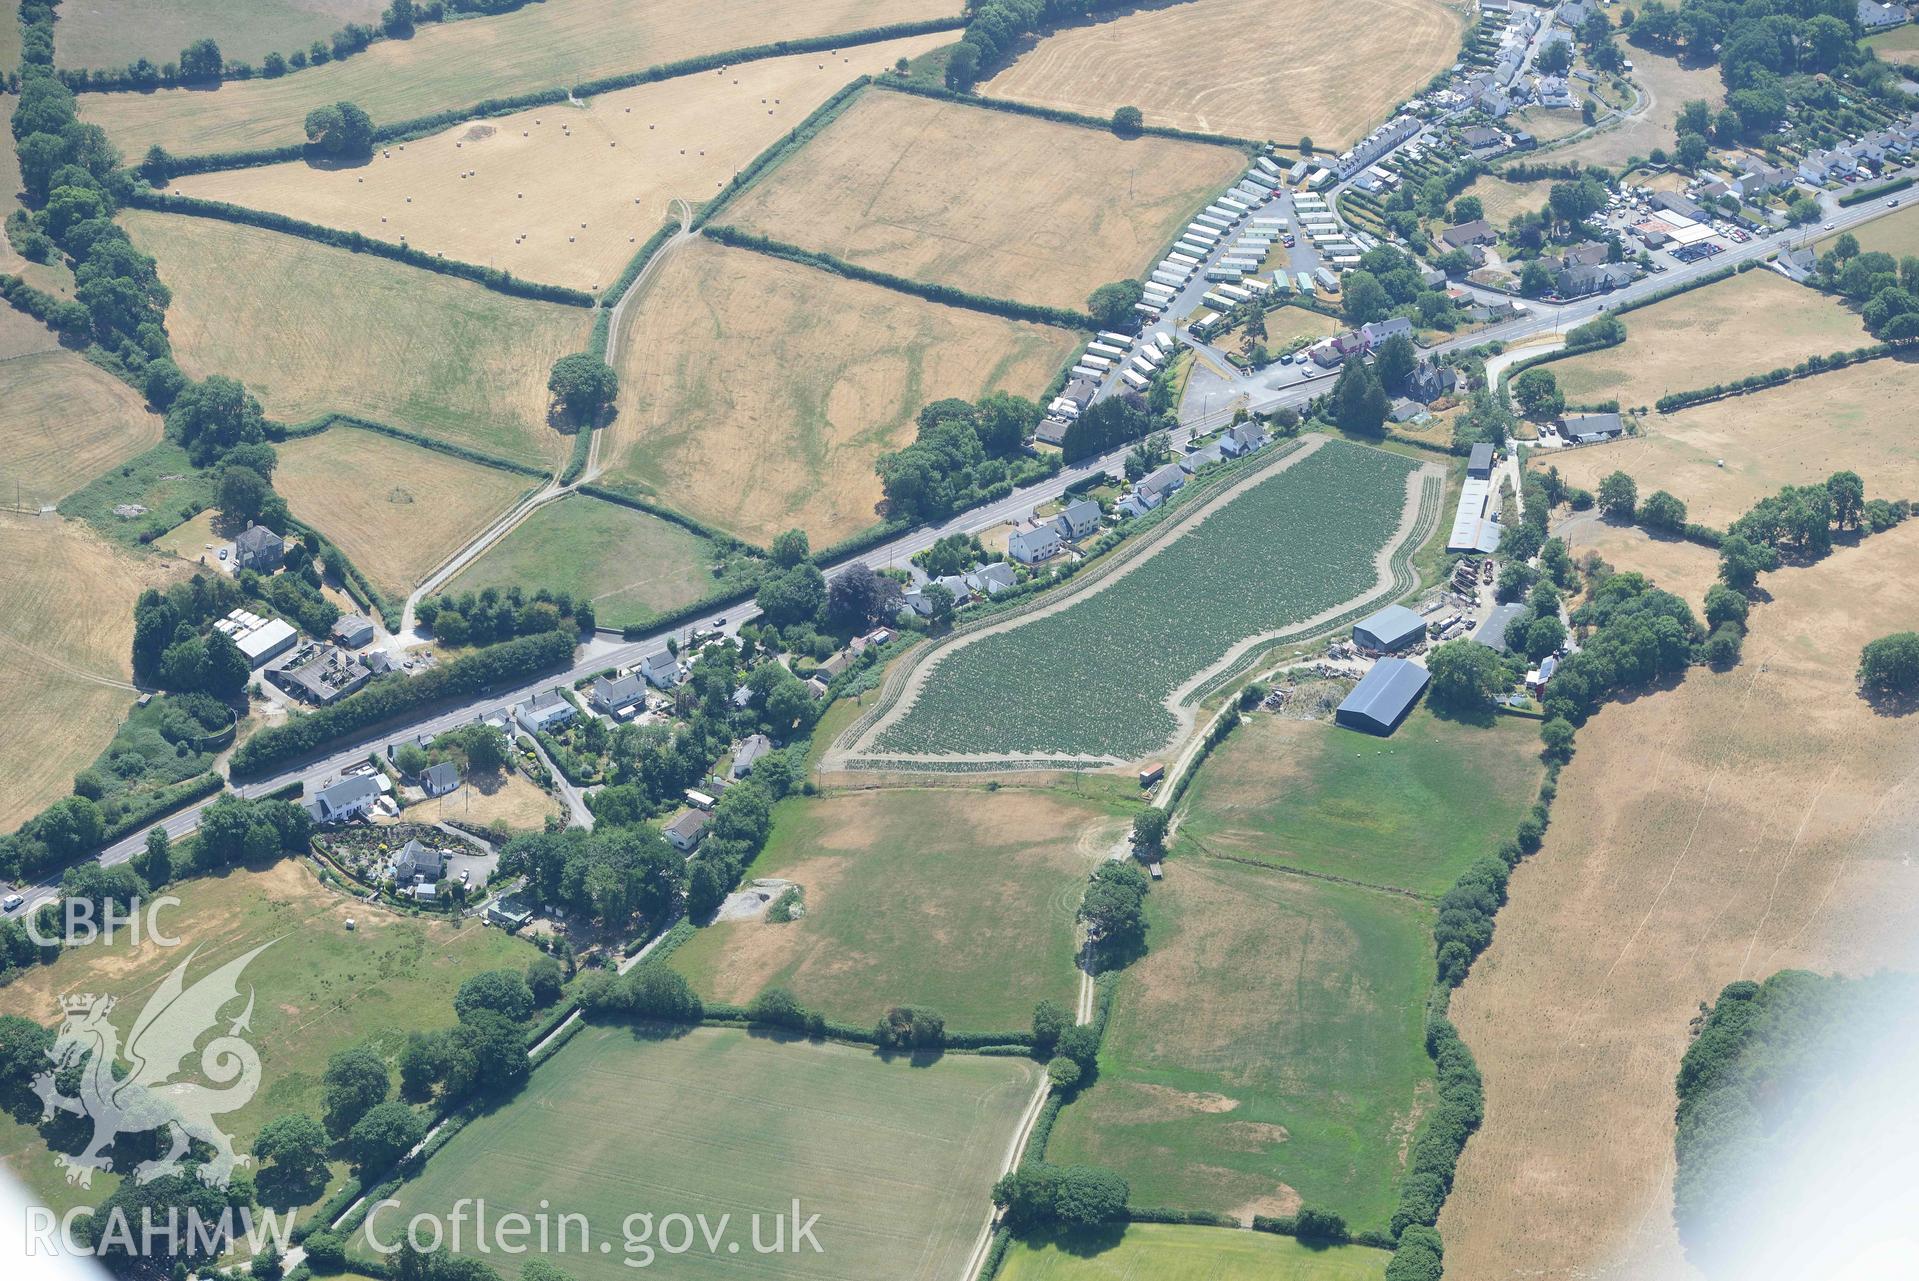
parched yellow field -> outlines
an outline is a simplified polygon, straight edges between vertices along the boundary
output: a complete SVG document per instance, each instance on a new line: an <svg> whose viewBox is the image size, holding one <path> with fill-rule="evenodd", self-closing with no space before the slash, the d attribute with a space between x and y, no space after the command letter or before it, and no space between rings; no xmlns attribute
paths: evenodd
<svg viewBox="0 0 1919 1281"><path fill-rule="evenodd" d="M1908 583L1919 570L1919 523L1910 523L1807 567L1765 576L1770 602L1755 605L1741 663L1723 674L1695 667L1678 687L1603 708L1578 735L1576 756L1563 772L1546 845L1516 871L1492 943L1452 1002L1452 1014L1486 1078L1485 1124L1467 1145L1441 1221L1448 1275L1477 1278L1576 1277L1620 1281L1687 1277L1672 1223L1674 1079L1698 1008L1734 979L1761 979L1785 967L1857 974L1908 963L1919 920L1919 871L1909 854L1919 812L1919 745L1910 716L1882 715L1857 696L1852 682L1862 644L1913 624Z"/></svg>
<svg viewBox="0 0 1919 1281"><path fill-rule="evenodd" d="M1700 388L1795 364L1809 355L1848 350L1871 341L1858 317L1832 298L1766 270L1752 270L1626 315L1627 341L1621 345L1547 365L1569 400L1578 404L1616 398L1624 408L1650 407L1663 395Z"/></svg>
<svg viewBox="0 0 1919 1281"><path fill-rule="evenodd" d="M61 67L117 68L143 56L158 65L175 60L183 47L202 37L215 37L227 62L246 61L257 66L267 52L289 53L327 39L348 22L378 25L385 4L380 0L65 0L58 10L56 63Z"/></svg>
<svg viewBox="0 0 1919 1281"><path fill-rule="evenodd" d="M564 454L569 443L547 424L547 377L557 357L584 348L593 318L588 309L510 297L466 281L276 233L213 220L132 211L122 219L135 243L158 259L160 278L174 291L167 322L179 363L194 377L220 372L242 380L272 418L302 422L329 412L347 412L525 463L543 465Z"/></svg>
<svg viewBox="0 0 1919 1281"><path fill-rule="evenodd" d="M1887 252L1899 258L1919 252L1919 205L1913 205L1893 214L1875 218L1851 231L1863 251ZM1821 240L1813 248L1823 255L1838 237L1834 235ZM1901 29L1910 30L1919 38L1919 25Z"/></svg>
<svg viewBox="0 0 1919 1281"><path fill-rule="evenodd" d="M1716 113L1724 105L1725 89L1717 66L1688 67L1671 58L1634 48L1630 52L1635 68L1630 78L1638 84L1644 97L1642 109L1617 124L1554 153L1553 161L1619 167L1633 157L1649 155L1654 147L1672 148L1675 125L1686 100L1706 100ZM1578 113L1559 112L1574 121L1577 127Z"/></svg>
<svg viewBox="0 0 1919 1281"><path fill-rule="evenodd" d="M372 432L338 426L316 435L280 444L274 484L297 516L313 524L339 547L381 590L401 599L417 582L512 505L534 482L529 478L467 461Z"/></svg>
<svg viewBox="0 0 1919 1281"><path fill-rule="evenodd" d="M54 503L98 474L154 445L162 435L162 420L146 408L142 395L75 353L58 348L43 325L9 309L0 315L0 505L31 511Z"/></svg>
<svg viewBox="0 0 1919 1281"><path fill-rule="evenodd" d="M1688 503L1689 519L1723 526L1784 485L1817 482L1840 470L1855 470L1865 479L1869 498L1919 498L1919 444L1910 430L1910 411L1919 390L1919 368L1906 361L1879 360L1648 420L1641 437L1569 452L1552 459L1571 483L1593 490L1608 473L1622 469L1637 480L1641 495L1662 487Z"/></svg>
<svg viewBox="0 0 1919 1281"><path fill-rule="evenodd" d="M1546 207L1552 182L1548 179L1515 184L1493 174L1483 174L1459 193L1460 197L1477 197L1482 201L1485 218L1502 228L1514 217L1522 213L1540 211Z"/></svg>
<svg viewBox="0 0 1919 1281"><path fill-rule="evenodd" d="M545 819L560 812L559 802L525 776L516 772L506 772L466 782L452 792L410 807L405 812L406 821L438 821L443 819L485 827L501 826L514 831L536 831L542 829Z"/></svg>
<svg viewBox="0 0 1919 1281"><path fill-rule="evenodd" d="M817 547L874 524L881 490L873 466L878 454L911 443L917 411L943 396L975 399L995 389L1035 397L1076 346L1076 335L1064 329L1019 323L942 305L700 239L670 253L625 323L618 360L621 408L601 445L607 483L641 492L761 546L785 528L805 528Z"/></svg>
<svg viewBox="0 0 1919 1281"><path fill-rule="evenodd" d="M486 121L463 123L434 136L381 149L368 165L325 170L300 162L187 177L173 184L179 193L266 209L514 272L517 276L594 291L608 287L678 198L697 205L857 75L877 73L951 39L948 32L823 53L764 60L717 72L645 85L592 99L584 109L547 107Z"/></svg>
<svg viewBox="0 0 1919 1281"><path fill-rule="evenodd" d="M1088 25L1070 27L1044 39L981 87L984 94L1102 116L1125 104L1140 107L1148 123L1292 144L1308 135L1318 147L1336 153L1382 122L1387 112L1457 58L1465 20L1461 12L1432 0L1294 0L1284 5L1255 0L1207 0L1148 9Z"/></svg>
<svg viewBox="0 0 1919 1281"><path fill-rule="evenodd" d="M1656 538L1638 526L1608 522L1595 511L1574 514L1552 532L1565 541L1576 562L1592 552L1618 570L1644 573L1662 588L1684 598L1700 613L1706 592L1718 579L1718 559L1715 551L1690 541L1667 537Z"/></svg>
<svg viewBox="0 0 1919 1281"><path fill-rule="evenodd" d="M302 143L302 121L312 108L342 100L354 101L379 125L472 106L483 100L540 91L708 54L773 42L959 15L959 0L711 0L691 5L635 4L628 0L558 0L532 4L509 14L422 27L410 40L381 42L360 55L276 79L226 83L216 91L174 89L151 92L84 95L82 118L105 127L125 154L139 156L156 142L177 155Z"/></svg>
<svg viewBox="0 0 1919 1281"><path fill-rule="evenodd" d="M859 265L996 297L1076 309L1100 283L1137 276L1178 228L1246 163L1241 153L1224 147L1145 138L1124 142L1110 133L875 89L867 91L828 128L725 211L724 220L780 240L835 254Z"/></svg>
<svg viewBox="0 0 1919 1281"><path fill-rule="evenodd" d="M0 513L0 601L10 605L0 610L0 687L8 691L12 708L8 732L0 737L0 831L7 831L70 792L74 773L88 766L106 746L134 700L130 665L134 601L146 587L164 583L169 577L156 561L124 554L92 533L83 522Z"/></svg>

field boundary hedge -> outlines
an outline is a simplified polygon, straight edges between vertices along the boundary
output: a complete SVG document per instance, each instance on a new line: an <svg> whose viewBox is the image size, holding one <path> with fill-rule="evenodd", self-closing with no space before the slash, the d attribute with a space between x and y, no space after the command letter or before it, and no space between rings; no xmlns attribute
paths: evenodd
<svg viewBox="0 0 1919 1281"><path fill-rule="evenodd" d="M701 204L692 221L693 230L702 229L744 191L768 171L814 138L844 110L858 93L874 82L871 76L859 76L837 91L786 134L762 151L737 173L716 196Z"/></svg>
<svg viewBox="0 0 1919 1281"><path fill-rule="evenodd" d="M552 474L546 469L506 459L455 443L445 441L410 430L340 411L331 411L301 424L269 424L268 437L273 440L288 440L320 434L338 426L372 432L476 464L528 477L544 479Z"/></svg>
<svg viewBox="0 0 1919 1281"><path fill-rule="evenodd" d="M1042 119L1057 123L1087 128L1107 134L1114 133L1110 119L1011 100L960 93L949 89L888 78L875 81L883 87L898 92L973 107ZM1137 132L1141 135L1230 147L1255 155L1270 154L1266 144L1237 136L1179 129L1174 127L1143 124ZM1276 164L1286 157L1274 148L1270 153Z"/></svg>
<svg viewBox="0 0 1919 1281"><path fill-rule="evenodd" d="M1754 393L1874 360L1896 356L1911 346L1910 342L1892 343L1888 342L1809 358L1792 367L1783 367L1761 374L1751 375L1737 381L1663 396L1655 404L1659 413L1667 414L1704 404Z"/></svg>
<svg viewBox="0 0 1919 1281"><path fill-rule="evenodd" d="M1079 332L1094 332L1098 324L1089 313L974 294L954 287L918 281L891 273L861 267L829 254L803 248L731 226L708 226L703 229L703 234L721 244L788 261L916 297L929 302L976 311L1006 319L1051 325Z"/></svg>
<svg viewBox="0 0 1919 1281"><path fill-rule="evenodd" d="M1919 178L1908 174L1897 179L1869 188L1857 188L1838 197L1836 203L1841 207L1849 207L1865 203L1882 196L1888 195L1911 188Z"/></svg>
<svg viewBox="0 0 1919 1281"><path fill-rule="evenodd" d="M668 219L654 232L630 260L611 286L601 294L597 304L603 314L597 320L589 344L589 353L604 360L608 337L607 326L610 322L610 312L633 286L652 258L680 228L679 220Z"/></svg>
<svg viewBox="0 0 1919 1281"><path fill-rule="evenodd" d="M577 307L594 307L597 299L586 291L525 280L503 270L425 253L408 245L391 242L238 205L163 192L137 183L126 198L126 205L151 211L224 221L293 236L353 253L365 253L416 268L465 280L507 295Z"/></svg>
<svg viewBox="0 0 1919 1281"><path fill-rule="evenodd" d="M963 29L966 20L956 17L892 24L833 35L800 38L712 53L655 65L633 72L617 73L569 86L558 86L505 97L484 99L474 104L375 126L372 137L375 145L414 140L470 120L492 118L533 108L566 103L570 95L580 98L690 76L723 67L792 55L871 44L916 35ZM306 158L306 144L289 144L281 147L169 156L154 175L170 177L259 166Z"/></svg>

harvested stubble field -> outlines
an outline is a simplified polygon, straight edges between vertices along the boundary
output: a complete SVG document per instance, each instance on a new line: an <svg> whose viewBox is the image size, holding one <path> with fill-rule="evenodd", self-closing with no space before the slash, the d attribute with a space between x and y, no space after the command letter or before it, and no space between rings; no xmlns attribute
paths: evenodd
<svg viewBox="0 0 1919 1281"><path fill-rule="evenodd" d="M1178 692L1250 639L1305 626L1384 590L1386 560L1412 524L1421 472L1404 457L1336 440L1316 438L1248 479L1241 477L1191 514L1177 512L1142 555L1036 612L961 638L936 652L857 748L860 754L996 757L1006 754L1058 754L1132 759L1165 745L1181 724L1169 704Z"/></svg>
<svg viewBox="0 0 1919 1281"><path fill-rule="evenodd" d="M1718 579L1718 557L1712 549L1678 538L1654 537L1638 526L1611 522L1594 511L1573 514L1553 532L1565 541L1576 561L1593 552L1617 569L1643 573L1660 586L1688 600L1700 612L1705 594Z"/></svg>
<svg viewBox="0 0 1919 1281"><path fill-rule="evenodd" d="M0 740L0 831L7 831L70 792L74 773L90 764L106 746L134 700L130 666L133 604L143 589L168 582L172 576L153 560L129 556L98 537L85 525L59 518L0 514L0 600L11 605L0 612L0 683L16 701L16 716L9 733Z"/></svg>
<svg viewBox="0 0 1919 1281"><path fill-rule="evenodd" d="M638 1208L663 1214L707 1208L709 1223L728 1211L739 1253L695 1251L670 1259L674 1277L737 1277L748 1271L786 1277L884 1277L925 1281L957 1275L971 1250L990 1188L1039 1069L1027 1060L948 1054L926 1067L886 1060L864 1048L762 1037L722 1027L666 1028L589 1026L536 1071L516 1103L474 1121L446 1145L371 1226L385 1236L417 1213L446 1214L457 1198L484 1198L490 1214L537 1214L545 1202L589 1221L586 1250L572 1228L567 1251L549 1260L581 1281L632 1277L637 1264L622 1244L622 1222ZM758 1212L766 1244L797 1194L822 1249L788 1250L775 1268L749 1251L748 1218Z"/></svg>
<svg viewBox="0 0 1919 1281"><path fill-rule="evenodd" d="M1132 1224L1114 1239L1105 1234L1048 1236L1015 1241L998 1276L1007 1281L1155 1281L1378 1281L1388 1257L1385 1252L1358 1246L1315 1248L1303 1246L1293 1238L1270 1234L1176 1225Z"/></svg>
<svg viewBox="0 0 1919 1281"><path fill-rule="evenodd" d="M1628 338L1621 345L1547 364L1570 402L1583 403L1617 399L1624 408L1651 407L1662 395L1696 389L1795 364L1806 357L1852 349L1872 342L1859 317L1834 299L1766 270L1753 270L1694 290L1623 316Z"/></svg>
<svg viewBox="0 0 1919 1281"><path fill-rule="evenodd" d="M1729 982L1796 968L1854 973L1907 964L1919 919L1919 870L1910 859L1910 835L1919 819L1919 750L1910 715L1884 715L1856 695L1853 671L1866 641L1913 625L1907 585L1919 567L1919 524L1909 523L1805 568L1787 569L1761 580L1772 599L1755 607L1741 663L1723 674L1695 667L1678 687L1605 708L1579 733L1577 754L1561 775L1552 826L1542 850L1515 872L1493 941L1452 1003L1452 1013L1486 1077L1486 1123L1467 1146L1442 1222L1449 1272L1471 1277L1558 1276L1631 1278L1687 1276L1671 1223L1674 1081L1693 1016Z"/></svg>
<svg viewBox="0 0 1919 1281"><path fill-rule="evenodd" d="M0 342L7 345L0 367L0 502L29 512L54 503L101 472L122 463L160 441L162 421L146 407L142 395L73 352L58 349L43 326L9 309L0 320Z"/></svg>
<svg viewBox="0 0 1919 1281"><path fill-rule="evenodd" d="M272 418L298 423L332 412L350 413L524 463L543 466L564 455L570 443L547 425L547 378L555 359L585 346L592 321L590 310L507 296L470 282L264 230L195 217L131 211L122 218L135 243L158 260L160 277L174 292L167 319L177 358L191 376L223 373L242 380Z"/></svg>
<svg viewBox="0 0 1919 1281"><path fill-rule="evenodd" d="M361 55L276 79L226 83L216 91L178 89L83 96L82 119L105 127L124 153L139 156L155 143L181 155L300 144L305 115L317 106L352 100L380 124L470 107L484 100L546 90L689 58L772 42L959 15L959 0L719 0L694 6L633 5L624 0L567 0L559 4L532 4L506 15L425 26L411 40L382 42Z"/></svg>
<svg viewBox="0 0 1919 1281"><path fill-rule="evenodd" d="M1465 21L1459 11L1433 0L1376 0L1364 5L1337 0L1299 0L1282 6L1253 0L1212 0L1141 9L1118 18L1063 29L1039 41L981 88L988 95L1105 117L1122 104L1140 107L1147 122L1291 145L1303 134L1328 153L1336 153L1378 124L1392 108L1456 58Z"/></svg>
<svg viewBox="0 0 1919 1281"><path fill-rule="evenodd" d="M1396 1202L1399 1174L1431 1089L1432 1068L1424 1049L1424 1001L1431 982L1431 906L1411 898L1202 857L1176 857L1147 899L1148 951L1121 978L1100 1055L1098 1082L1062 1111L1045 1155L1057 1163L1085 1162L1115 1169L1131 1182L1133 1204L1252 1216L1292 1214L1304 1203L1341 1213L1354 1228L1385 1228Z"/></svg>
<svg viewBox="0 0 1919 1281"><path fill-rule="evenodd" d="M320 169L303 161L181 178L172 188L182 194L265 209L513 272L523 278L597 291L609 286L679 197L694 205L711 198L733 175L857 75L879 72L952 37L947 33L749 63L724 71L651 84L596 97L584 109L549 106L491 120L463 123L430 137L381 148L367 165Z"/></svg>
<svg viewBox="0 0 1919 1281"><path fill-rule="evenodd" d="M237 868L170 887L182 902L161 915L165 928L187 946L160 946L144 934L136 944L124 931L111 942L66 950L53 965L31 968L0 992L0 1011L47 1021L65 992L107 992L119 999L111 1019L124 1036L157 986L192 953L188 983L263 944L271 944L247 967L241 982L257 991L249 1039L263 1062L259 1091L247 1105L223 1118L222 1127L244 1151L264 1122L288 1112L323 1115L322 1072L331 1053L368 1042L393 1065L409 1034L453 1025L452 998L466 976L492 968L523 969L538 953L530 944L474 921L455 923L405 917L325 889L303 863L289 859L258 869ZM36 1187L60 1183L60 1175L42 1147L21 1170Z"/></svg>
<svg viewBox="0 0 1919 1281"><path fill-rule="evenodd" d="M1072 1009L1077 990L1075 914L1087 875L1124 840L1126 819L1113 805L1054 790L1019 787L991 791L945 788L846 791L827 798L790 799L779 806L770 842L745 877L792 880L803 888L805 915L784 925L755 920L714 923L673 954L673 962L705 997L743 1003L769 986L786 987L805 1005L837 1021L870 1024L891 1004L923 1005L941 1012L949 1028L968 1031L1014 1030L1027 1026L1035 1003L1046 998Z"/></svg>
<svg viewBox="0 0 1919 1281"><path fill-rule="evenodd" d="M281 444L273 483L297 516L315 526L338 546L381 590L398 599L516 501L536 482L527 477L470 462L373 432L339 427Z"/></svg>
<svg viewBox="0 0 1919 1281"><path fill-rule="evenodd" d="M1643 109L1613 126L1552 153L1553 163L1571 162L1619 169L1635 156L1646 156L1655 148L1671 148L1675 126L1685 101L1705 100L1716 113L1726 101L1724 85L1717 66L1690 68L1671 58L1634 47L1630 53L1635 65L1630 78L1638 83L1644 98ZM1577 122L1577 113L1557 112Z"/></svg>
<svg viewBox="0 0 1919 1281"><path fill-rule="evenodd" d="M1865 479L1869 498L1919 498L1919 446L1909 429L1911 407L1919 390L1919 365L1900 359L1882 359L1651 419L1640 437L1556 456L1562 474L1573 484L1595 490L1600 478L1618 468L1635 477L1642 495L1662 487L1688 503L1688 518L1722 527L1783 485L1817 482L1840 470L1855 470Z"/></svg>
<svg viewBox="0 0 1919 1281"><path fill-rule="evenodd" d="M797 154L790 156L727 211L723 220L774 238L832 254L862 266L999 298L1079 309L1098 284L1137 276L1188 219L1247 162L1231 148L1145 137L1127 142L1107 132L871 88Z"/></svg>
<svg viewBox="0 0 1919 1281"><path fill-rule="evenodd" d="M288 54L329 38L349 22L376 25L385 6L381 0L64 0L58 11L56 64L62 68L120 68L143 56L157 65L175 61L183 48L202 37L215 37L226 60L258 63L269 52Z"/></svg>
<svg viewBox="0 0 1919 1281"><path fill-rule="evenodd" d="M1179 838L1201 851L1435 895L1443 892L1466 866L1512 836L1521 817L1534 802L1542 772L1536 721L1495 716L1482 725L1441 719L1422 706L1390 737L1383 740L1325 722L1255 715L1207 761L1183 804Z"/></svg>
<svg viewBox="0 0 1919 1281"><path fill-rule="evenodd" d="M783 529L804 528L817 547L874 524L881 491L873 465L879 454L911 442L918 410L942 397L978 398L995 389L1036 396L1078 345L1074 332L952 308L702 239L667 255L620 335L620 412L602 445L607 485L635 490L762 547Z"/></svg>
<svg viewBox="0 0 1919 1281"><path fill-rule="evenodd" d="M667 520L610 502L580 495L542 506L447 585L446 591L456 593L517 585L529 593L543 587L592 600L599 625L619 627L638 625L710 595L725 582L711 573L718 554L711 542Z"/></svg>

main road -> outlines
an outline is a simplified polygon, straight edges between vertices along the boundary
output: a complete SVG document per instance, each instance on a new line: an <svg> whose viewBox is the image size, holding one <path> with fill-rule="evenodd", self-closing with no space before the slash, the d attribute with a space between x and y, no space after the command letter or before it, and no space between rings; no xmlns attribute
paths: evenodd
<svg viewBox="0 0 1919 1281"><path fill-rule="evenodd" d="M583 647L573 667L514 687L463 700L425 716L355 737L322 757L230 789L244 797L261 797L298 783L310 794L390 744L422 734L433 734L504 713L509 706L545 689L570 684L610 667L630 665L695 629L731 634L759 615L756 607L748 602L717 611L694 623L657 630L632 641L596 636ZM1757 239L1702 262L1677 267L1607 295L1559 305L1535 303L1523 317L1435 346L1440 353L1498 340L1510 344L1545 334L1555 334L1627 302L1745 261L1759 259L1808 237L1838 234L1890 211L1883 201L1829 213L1822 227ZM1062 469L995 502L969 510L939 524L916 527L864 553L821 567L829 572L860 561L876 567L900 566L941 538L958 533L975 533L1028 516L1037 506L1059 498L1072 484L1120 466L1131 445ZM1261 413L1301 404L1323 392L1332 371L1302 380L1294 376L1294 366L1278 366L1236 379L1227 405L1184 418L1172 438L1175 445L1229 423L1240 404ZM210 798L171 814L157 824L177 839L194 831ZM106 865L124 862L144 847L145 830L107 847L98 858ZM22 913L56 896L57 876L20 889L26 900Z"/></svg>

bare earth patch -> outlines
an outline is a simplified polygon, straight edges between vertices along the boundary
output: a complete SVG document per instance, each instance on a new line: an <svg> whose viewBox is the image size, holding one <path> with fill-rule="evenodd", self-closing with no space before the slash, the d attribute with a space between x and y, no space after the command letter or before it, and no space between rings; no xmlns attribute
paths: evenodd
<svg viewBox="0 0 1919 1281"><path fill-rule="evenodd" d="M1919 525L1908 524L1813 565L1766 576L1773 600L1755 607L1743 662L1724 674L1695 668L1677 688L1606 707L1579 734L1577 754L1561 776L1553 823L1542 850L1516 871L1493 941L1451 1007L1487 1081L1486 1123L1468 1145L1441 1223L1449 1271L1487 1281L1540 1277L1637 1278L1687 1276L1671 1222L1674 1080L1692 1017L1732 979L1760 979L1788 966L1858 974L1907 960L1919 917L1919 871L1909 856L1910 834L1919 818L1919 745L1910 716L1883 716L1856 695L1852 676L1864 642L1913 623L1905 585L1919 568Z"/></svg>

